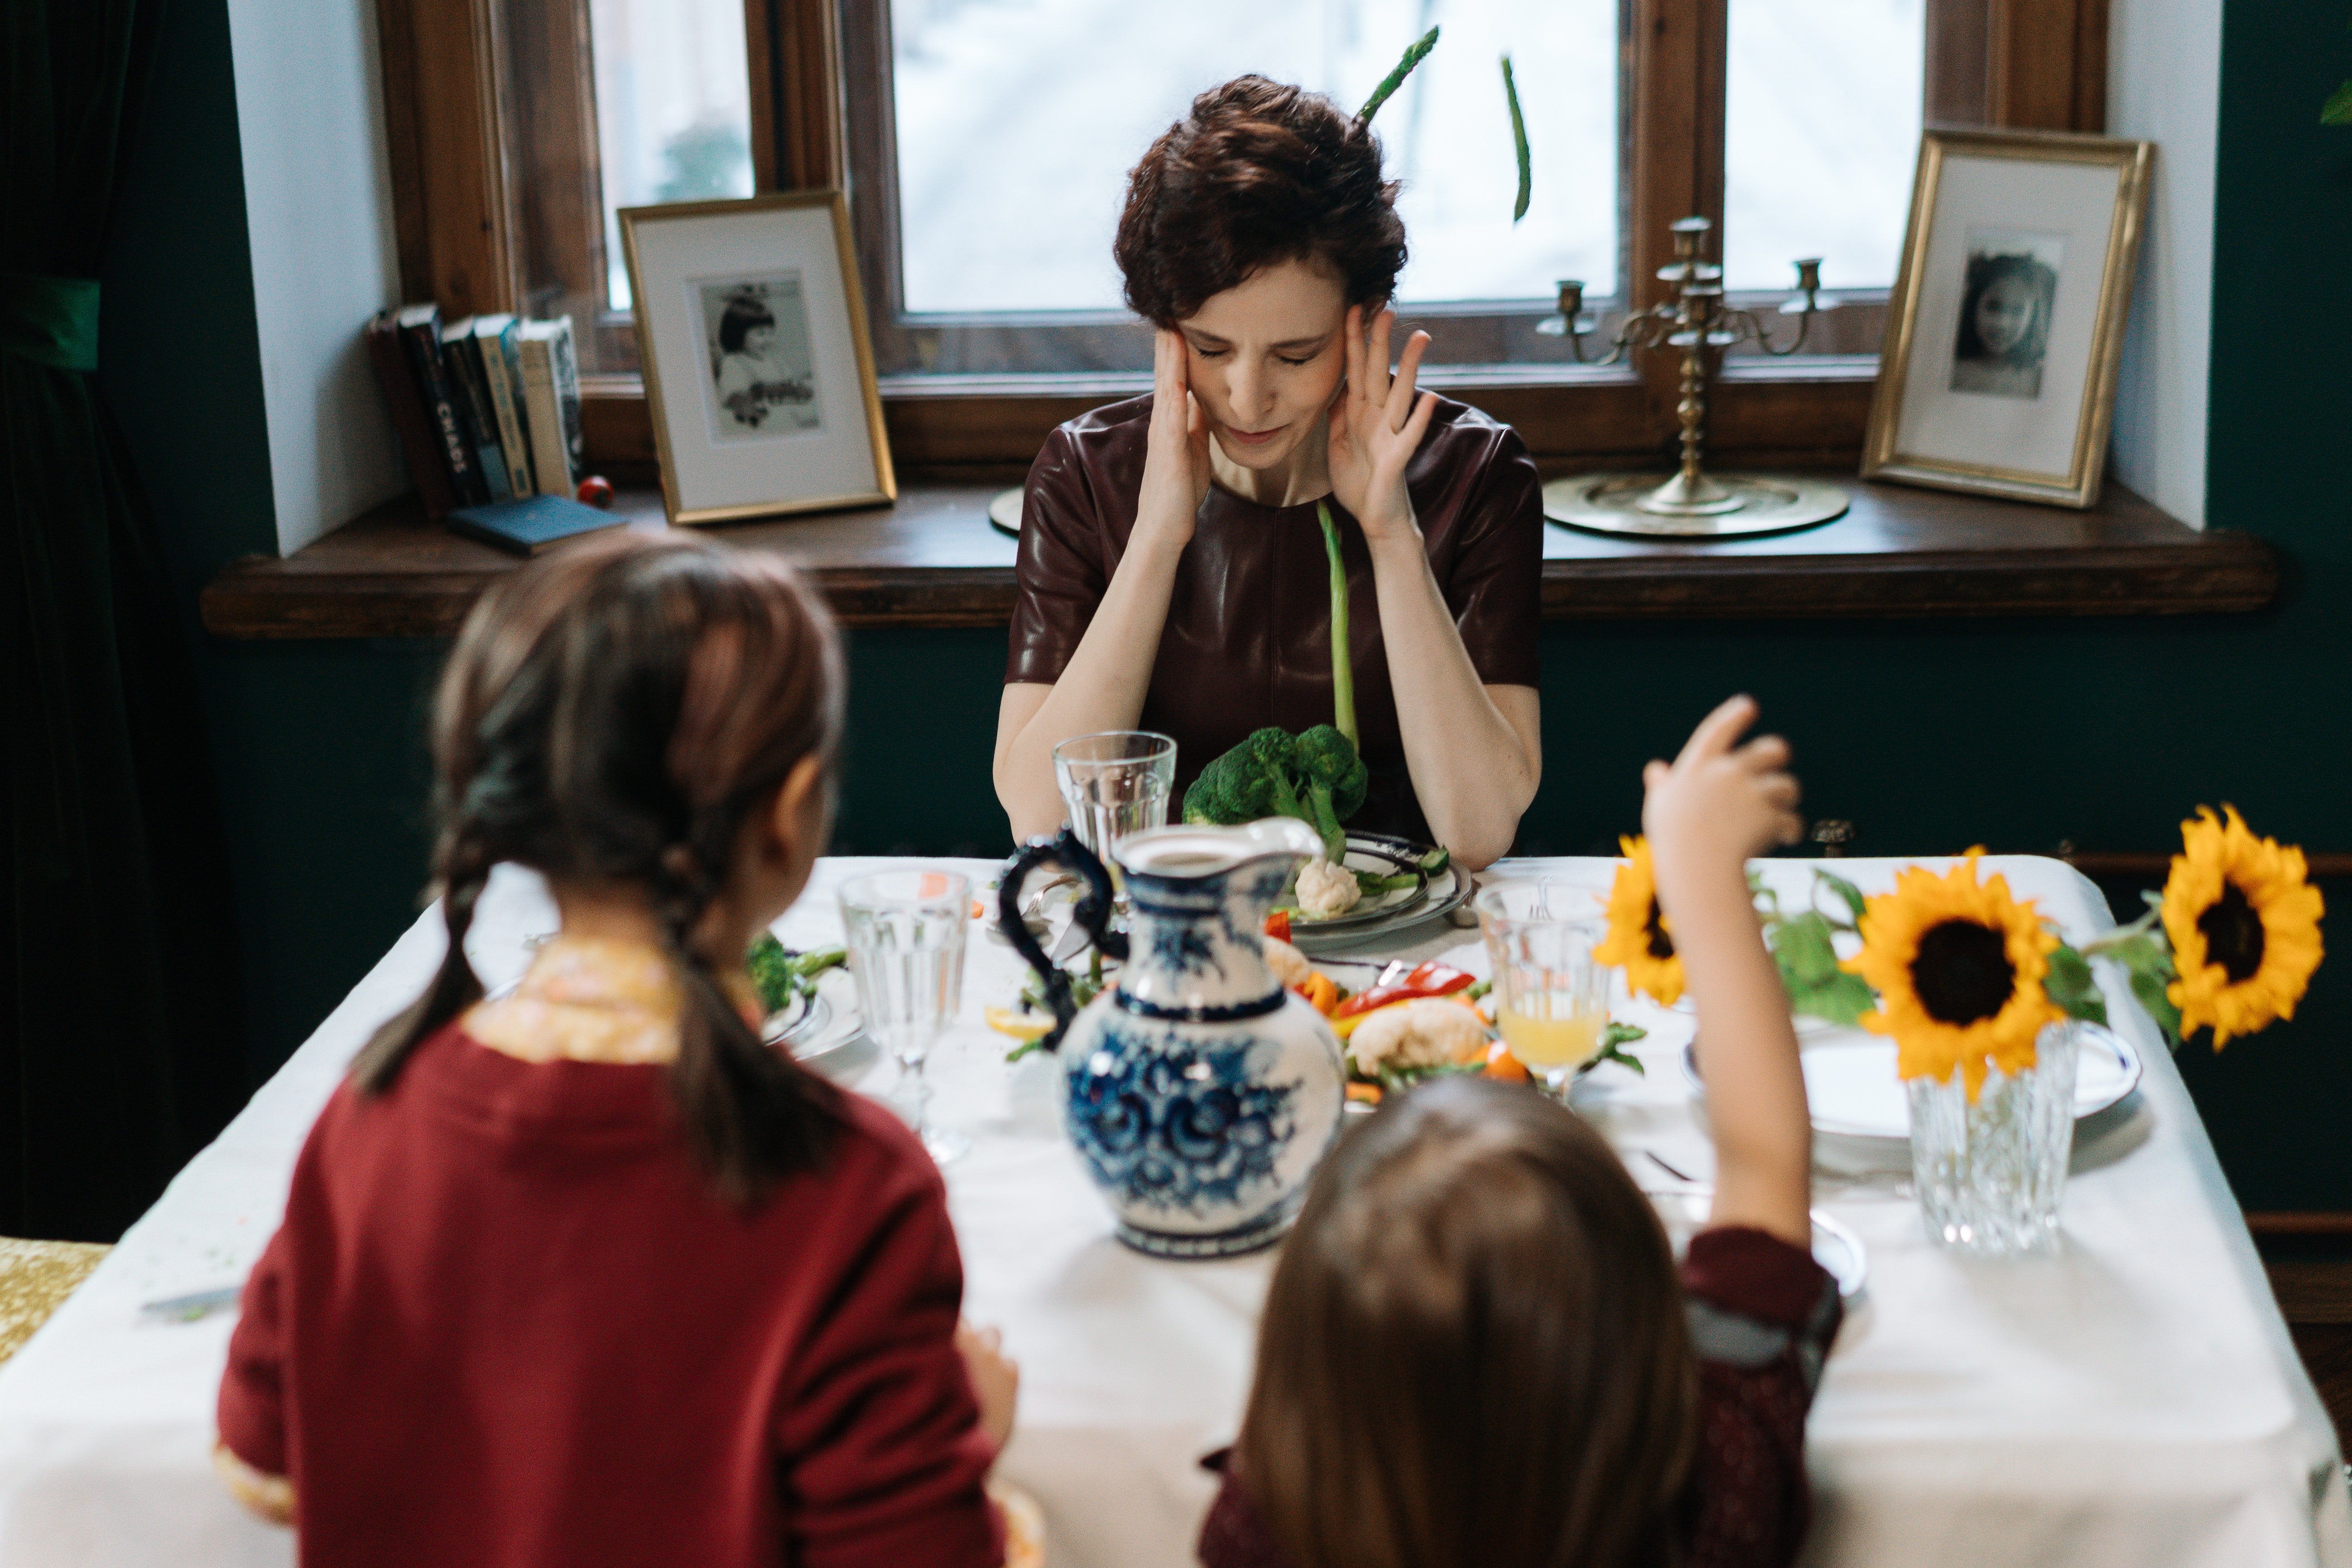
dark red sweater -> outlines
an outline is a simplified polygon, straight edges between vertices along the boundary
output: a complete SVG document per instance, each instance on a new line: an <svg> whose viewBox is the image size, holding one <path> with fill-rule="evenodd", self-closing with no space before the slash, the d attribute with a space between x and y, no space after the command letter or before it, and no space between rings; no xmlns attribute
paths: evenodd
<svg viewBox="0 0 2352 1568"><path fill-rule="evenodd" d="M1843 1312L1833 1281L1804 1250L1759 1230L1730 1226L1703 1232L1694 1238L1682 1270L1688 1314L1700 1368L1699 1451L1692 1485L1692 1526L1684 1568L1782 1568L1796 1559L1809 1520L1810 1498L1803 1457L1804 1425L1813 1392ZM1240 1478L1229 1471L1202 1529L1198 1552L1204 1568L1289 1568L1288 1560L1272 1538ZM1223 1469L1223 1454L1209 1462Z"/></svg>
<svg viewBox="0 0 2352 1568"><path fill-rule="evenodd" d="M385 1096L369 1101L339 1089L299 1155L284 1222L248 1281L218 1405L221 1437L249 1466L293 1480L305 1564L559 1565L997 1565L1003 1543L982 1485L992 1456L952 1335L961 1306L961 1265L936 1167L889 1111L850 1094L826 1169L786 1183L754 1214L727 1207L689 1162L657 1067L524 1062L479 1046L452 1026L419 1047Z"/></svg>

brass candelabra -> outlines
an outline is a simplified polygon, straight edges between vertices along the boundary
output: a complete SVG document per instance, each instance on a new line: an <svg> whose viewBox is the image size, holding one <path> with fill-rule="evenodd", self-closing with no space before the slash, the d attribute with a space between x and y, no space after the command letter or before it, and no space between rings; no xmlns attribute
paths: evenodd
<svg viewBox="0 0 2352 1568"><path fill-rule="evenodd" d="M1583 340L1599 328L1598 317L1583 309L1581 280L1559 283L1559 312L1536 327L1545 335L1568 336L1576 362L1599 366L1626 362L1636 350L1680 350L1680 464L1674 475L1584 475L1552 481L1544 488L1547 514L1570 526L1604 532L1691 537L1720 537L1790 530L1828 521L1847 510L1844 491L1817 480L1777 476L1706 473L1702 461L1711 354L1749 341L1775 358L1793 354L1803 346L1815 316L1838 303L1820 291L1820 258L1797 259L1798 290L1780 304L1778 313L1797 318L1797 331L1785 345L1776 345L1759 313L1728 306L1719 267L1702 258L1710 219L1692 216L1672 224L1676 257L1656 275L1676 288L1675 298L1628 317L1618 328L1605 357L1588 359Z"/></svg>

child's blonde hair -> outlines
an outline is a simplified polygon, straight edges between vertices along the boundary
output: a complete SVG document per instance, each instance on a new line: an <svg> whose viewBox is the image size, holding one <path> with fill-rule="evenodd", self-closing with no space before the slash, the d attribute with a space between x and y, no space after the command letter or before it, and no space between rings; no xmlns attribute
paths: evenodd
<svg viewBox="0 0 2352 1568"><path fill-rule="evenodd" d="M1685 1490L1696 1451L1697 1373L1669 1245L1658 1218L1605 1142L1579 1118L1530 1090L1485 1080L1445 1078L1409 1092L1350 1134L1320 1170L1276 1272L1262 1321L1256 1375L1236 1452L1243 1483L1295 1568L1612 1568L1670 1563L1680 1558Z"/></svg>

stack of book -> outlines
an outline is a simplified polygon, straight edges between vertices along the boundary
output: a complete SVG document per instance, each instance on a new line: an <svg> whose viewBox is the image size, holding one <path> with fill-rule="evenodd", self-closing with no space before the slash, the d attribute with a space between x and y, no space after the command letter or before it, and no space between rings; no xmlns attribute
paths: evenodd
<svg viewBox="0 0 2352 1568"><path fill-rule="evenodd" d="M525 321L507 314L473 316L445 324L438 305L425 302L376 314L364 332L373 363L425 510L437 521L461 510L541 495L572 500L579 479L583 446L579 382L571 320Z"/></svg>

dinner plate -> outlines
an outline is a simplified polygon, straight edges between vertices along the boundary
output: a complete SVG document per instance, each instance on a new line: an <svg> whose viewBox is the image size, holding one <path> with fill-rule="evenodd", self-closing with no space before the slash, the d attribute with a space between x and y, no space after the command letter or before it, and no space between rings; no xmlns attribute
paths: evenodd
<svg viewBox="0 0 2352 1568"><path fill-rule="evenodd" d="M1909 1131L1908 1093L1896 1070L1896 1047L1894 1041L1855 1029L1838 1029L1805 1045L1801 1054L1812 1125L1818 1132L1841 1138L1907 1145ZM2111 1030L2096 1025L2083 1025L2075 1088L2075 1114L2078 1121L2118 1105L2138 1085L2143 1067L2135 1048ZM1682 1052L1683 1070L1695 1096L1704 1096L1692 1046Z"/></svg>
<svg viewBox="0 0 2352 1568"><path fill-rule="evenodd" d="M845 967L835 967L818 975L815 994L802 1005L771 1016L761 1032L765 1042L783 1045L798 1061L806 1063L828 1057L850 1046L863 1035L855 979Z"/></svg>
<svg viewBox="0 0 2352 1568"><path fill-rule="evenodd" d="M1836 1282L1841 1299L1850 1301L1862 1289L1868 1274L1867 1248L1854 1232L1827 1214L1816 1208L1811 1212L1813 1258ZM1677 1258L1685 1250L1691 1237L1706 1226L1714 1195L1709 1188L1698 1186L1644 1193L1663 1221Z"/></svg>
<svg viewBox="0 0 2352 1568"><path fill-rule="evenodd" d="M1419 876L1415 886L1368 899L1336 919L1313 921L1293 914L1291 942L1310 952L1328 944L1357 942L1425 922L1459 907L1471 893L1471 879L1450 862L1434 876ZM1418 870L1418 861L1431 851L1431 847L1391 836L1350 831L1347 837L1349 867L1384 875Z"/></svg>

